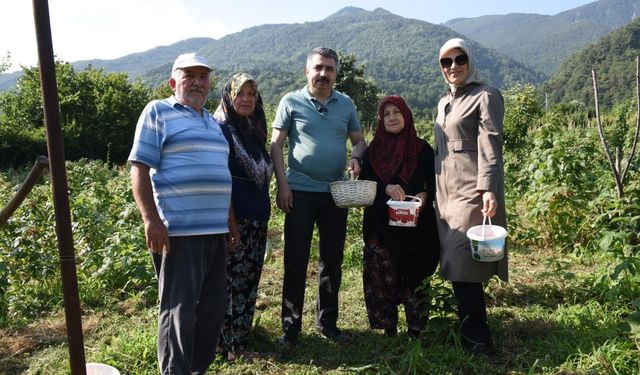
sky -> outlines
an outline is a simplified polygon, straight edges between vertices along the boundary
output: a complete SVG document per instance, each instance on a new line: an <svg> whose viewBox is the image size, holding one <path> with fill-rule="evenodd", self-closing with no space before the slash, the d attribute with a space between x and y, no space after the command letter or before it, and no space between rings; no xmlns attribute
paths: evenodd
<svg viewBox="0 0 640 375"><path fill-rule="evenodd" d="M380 7L400 16L417 19L436 24L440 24L455 18L514 13L533 13L551 15L593 2L593 0L412 0L326 0L319 2L292 0L246 0L240 1L188 0L48 0L54 53L58 59L68 62L91 59L112 59L194 37L208 37L217 39L253 26L265 24L299 23L319 21L347 6L353 6L368 10L373 10ZM28 67L37 65L37 49L33 13L33 1L47 0L0 0L2 19L0 23L0 60L10 53L11 71L20 70L20 65Z"/></svg>

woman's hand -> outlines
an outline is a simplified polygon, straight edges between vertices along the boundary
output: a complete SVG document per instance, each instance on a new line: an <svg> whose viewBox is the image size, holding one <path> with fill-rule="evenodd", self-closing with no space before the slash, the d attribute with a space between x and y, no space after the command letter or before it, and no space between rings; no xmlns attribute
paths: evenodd
<svg viewBox="0 0 640 375"><path fill-rule="evenodd" d="M424 207L425 204L427 200L427 193L423 191L423 192L418 193L415 195L416 197L421 199L421 204L420 208Z"/></svg>
<svg viewBox="0 0 640 375"><path fill-rule="evenodd" d="M229 250L231 251L235 249L240 243L240 234L235 224L229 227L230 231L227 235L227 245Z"/></svg>
<svg viewBox="0 0 640 375"><path fill-rule="evenodd" d="M483 215L487 216L492 217L496 214L498 205L497 201L495 197L495 193L489 191L485 191L482 196L483 204L482 211Z"/></svg>
<svg viewBox="0 0 640 375"><path fill-rule="evenodd" d="M405 193L403 189L400 185L395 184L388 184L385 189L385 193L394 200L400 201L404 201L405 197Z"/></svg>

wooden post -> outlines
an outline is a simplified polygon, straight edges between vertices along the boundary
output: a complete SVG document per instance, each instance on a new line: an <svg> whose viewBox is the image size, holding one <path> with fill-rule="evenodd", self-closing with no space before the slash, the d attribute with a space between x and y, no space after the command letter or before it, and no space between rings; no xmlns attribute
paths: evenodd
<svg viewBox="0 0 640 375"><path fill-rule="evenodd" d="M6 223L13 213L20 205L33 188L38 179L40 178L48 164L49 163L47 157L43 156L38 156L32 168L27 177L14 196L5 206L0 212L0 226Z"/></svg>
<svg viewBox="0 0 640 375"><path fill-rule="evenodd" d="M45 121L47 133L47 146L50 163L50 173L52 185L58 244L65 312L71 371L71 375L86 375L85 357L76 269L68 195L68 188L65 165L64 147L60 122L60 109L56 81L55 64L53 54L48 0L33 0L34 15L40 70L40 75L43 99Z"/></svg>

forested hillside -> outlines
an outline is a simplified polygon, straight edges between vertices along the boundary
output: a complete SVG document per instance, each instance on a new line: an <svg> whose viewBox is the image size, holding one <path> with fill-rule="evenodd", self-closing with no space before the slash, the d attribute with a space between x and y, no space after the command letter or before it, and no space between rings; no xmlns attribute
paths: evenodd
<svg viewBox="0 0 640 375"><path fill-rule="evenodd" d="M606 105L617 103L629 98L635 97L636 81L635 57L640 54L640 19L636 19L627 26L613 32L600 40L569 57L562 65L554 76L541 87L541 91L547 94L550 102L554 103L577 100L587 105L593 105L593 90L591 70L595 69L598 77L599 97L600 103Z"/></svg>
<svg viewBox="0 0 640 375"><path fill-rule="evenodd" d="M359 60L367 62L367 74L372 76L383 91L390 93L398 93L406 97L412 106L419 108L432 108L444 91L444 83L437 64L437 50L449 38L459 36L447 28L421 21L408 19L390 13L379 8L371 12L356 8L345 8L322 21L288 25L267 25L251 28L209 44L201 50L217 66L224 69L247 70L256 73L263 87L269 88L265 95L267 101L276 102L283 92L298 85L295 80L303 80L304 61L310 49L319 45L330 46L344 53L355 53ZM480 69L486 73L488 80L501 87L518 82L540 82L541 77L529 69L501 55L474 43L473 47L477 54ZM290 72L298 72L292 76Z"/></svg>
<svg viewBox="0 0 640 375"><path fill-rule="evenodd" d="M495 15L472 18L461 18L448 21L445 25L462 34L467 35L485 46L495 49L533 69L551 75L569 55L610 32L629 23L640 13L640 0L601 0L551 16L535 14L519 14Z"/></svg>
<svg viewBox="0 0 640 375"><path fill-rule="evenodd" d="M367 74L374 78L379 88L388 93L398 93L406 97L412 106L419 108L432 108L444 91L444 83L437 66L437 51L446 40L459 35L447 28L422 21L403 18L380 8L370 12L349 6L321 21L296 24L264 25L250 28L209 43L201 48L200 52L209 58L223 78L238 70L249 71L257 77L261 87L263 96L267 102L276 103L284 93L298 87L304 83L303 69L306 56L313 47L323 45L331 47L343 53L354 53L360 62L366 62ZM541 75L506 57L472 42L477 55L480 69L486 74L488 80L501 87L511 85L517 82L541 82ZM165 66L144 76L147 82L164 79L169 62Z"/></svg>
<svg viewBox="0 0 640 375"><path fill-rule="evenodd" d="M153 85L166 81L171 62L176 54L189 50L197 50L211 60L221 83L234 72L241 70L247 71L255 75L260 85L263 97L267 103L276 103L284 93L300 86L304 83L303 69L306 56L313 47L322 45L331 47L345 54L354 53L360 62L366 62L367 74L374 78L379 88L388 93L396 93L405 96L415 109L433 108L445 88L437 63L437 53L440 46L449 38L460 36L449 28L417 20L400 17L380 8L372 11L349 7L341 10L321 21L295 24L261 25L228 35L218 40L198 38L109 61L96 60L79 62L72 64L80 69L89 63L95 68L104 68L109 72L119 71L129 73L131 79L141 75L146 83ZM476 53L479 68L486 74L487 80L500 87L506 87L518 82L540 84L544 76L507 57L473 42L472 47Z"/></svg>
<svg viewBox="0 0 640 375"><path fill-rule="evenodd" d="M130 54L113 60L98 60L100 59L78 61L73 64L76 69L83 69L89 66L96 68L103 68L108 71L113 72L126 72L132 77L137 77L165 62L172 61L179 54L198 50L205 45L214 41L212 38L191 38L166 46L159 46L144 52Z"/></svg>

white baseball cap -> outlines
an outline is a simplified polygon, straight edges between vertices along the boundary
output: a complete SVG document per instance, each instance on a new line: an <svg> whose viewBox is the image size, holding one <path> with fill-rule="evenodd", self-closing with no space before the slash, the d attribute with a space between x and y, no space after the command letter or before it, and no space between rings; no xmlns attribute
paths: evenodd
<svg viewBox="0 0 640 375"><path fill-rule="evenodd" d="M190 67L201 66L206 68L211 71L212 69L206 59L202 56L195 53L186 53L178 56L175 61L173 65L172 72L178 69L186 68Z"/></svg>

